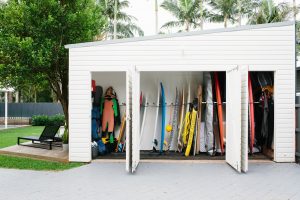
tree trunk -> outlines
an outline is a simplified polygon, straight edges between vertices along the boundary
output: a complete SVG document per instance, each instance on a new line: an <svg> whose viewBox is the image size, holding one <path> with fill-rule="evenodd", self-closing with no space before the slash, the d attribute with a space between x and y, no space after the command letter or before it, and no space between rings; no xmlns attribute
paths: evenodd
<svg viewBox="0 0 300 200"><path fill-rule="evenodd" d="M155 0L155 34L158 34L158 2L157 1L159 0Z"/></svg>
<svg viewBox="0 0 300 200"><path fill-rule="evenodd" d="M118 4L117 0L115 0L114 11L114 37L112 38L117 39L117 2Z"/></svg>
<svg viewBox="0 0 300 200"><path fill-rule="evenodd" d="M68 95L69 97L68 90L68 79L69 78L65 79L65 81L62 85L62 93L60 101L61 101L62 106L65 117L66 123L66 127L68 130L69 124L69 114L68 110L69 112L68 106L69 102Z"/></svg>
<svg viewBox="0 0 300 200"><path fill-rule="evenodd" d="M69 125L69 121L68 108L68 103L67 103L65 98L64 98L60 101L61 103L64 114L66 123L66 127L68 130Z"/></svg>
<svg viewBox="0 0 300 200"><path fill-rule="evenodd" d="M34 91L34 102L37 103L37 92L35 88Z"/></svg>
<svg viewBox="0 0 300 200"><path fill-rule="evenodd" d="M238 0L238 7L239 11L238 16L238 21L240 27L242 24L242 13L241 8L242 10L241 5L241 0Z"/></svg>
<svg viewBox="0 0 300 200"><path fill-rule="evenodd" d="M227 15L225 15L224 18L224 27L227 28Z"/></svg>
<svg viewBox="0 0 300 200"><path fill-rule="evenodd" d="M23 94L22 90L19 90L19 102L22 103L24 102L23 98Z"/></svg>
<svg viewBox="0 0 300 200"><path fill-rule="evenodd" d="M50 78L49 81L52 83L50 84L52 89L56 95L58 101L61 103L63 111L65 117L66 125L67 130L69 126L69 121L68 104L68 74L65 74L66 77L62 77L61 80L62 80L62 84L60 84L56 81ZM63 74L62 76L64 76Z"/></svg>
<svg viewBox="0 0 300 200"><path fill-rule="evenodd" d="M185 31L188 32L189 32L189 27L190 29L189 25L189 22L187 21L185 21Z"/></svg>
<svg viewBox="0 0 300 200"><path fill-rule="evenodd" d="M8 95L8 103L12 103L13 101L13 92L9 92L7 93Z"/></svg>
<svg viewBox="0 0 300 200"><path fill-rule="evenodd" d="M293 14L294 20L295 21L296 21L297 13L297 11L296 0L293 0L293 8L294 14L293 12L294 16Z"/></svg>
<svg viewBox="0 0 300 200"><path fill-rule="evenodd" d="M15 96L15 102L18 103L19 103L19 91L16 91Z"/></svg>
<svg viewBox="0 0 300 200"><path fill-rule="evenodd" d="M203 14L204 16L203 9L203 0L200 0L200 29L203 30L204 21Z"/></svg>

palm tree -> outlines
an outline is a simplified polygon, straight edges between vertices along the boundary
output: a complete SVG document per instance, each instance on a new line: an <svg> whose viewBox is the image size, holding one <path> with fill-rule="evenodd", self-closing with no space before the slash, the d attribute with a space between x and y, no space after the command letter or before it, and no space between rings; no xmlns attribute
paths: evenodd
<svg viewBox="0 0 300 200"><path fill-rule="evenodd" d="M188 32L191 28L195 28L200 26L202 25L198 22L201 18L201 14L199 8L201 4L200 3L201 0L165 0L161 5L162 8L170 12L176 19L177 20L167 22L161 27L162 29L173 28L179 28L179 31L186 31ZM207 12L204 8L203 10L202 16L202 20L204 20Z"/></svg>
<svg viewBox="0 0 300 200"><path fill-rule="evenodd" d="M249 19L248 23L251 24L258 24L269 23L280 22L288 20L293 13L294 9L287 3L281 3L277 5L272 1L274 0L262 0L259 5L259 8L253 12Z"/></svg>
<svg viewBox="0 0 300 200"><path fill-rule="evenodd" d="M243 17L249 18L253 12L253 10L256 10L259 6L259 0L238 0L238 18L237 20L240 27L242 25L242 21Z"/></svg>
<svg viewBox="0 0 300 200"><path fill-rule="evenodd" d="M209 3L209 4L212 8L213 13L210 19L214 22L223 22L225 29L227 26L229 21L232 23L236 22L236 17L238 14L238 0L211 0Z"/></svg>
<svg viewBox="0 0 300 200"><path fill-rule="evenodd" d="M199 0L199 4L200 20L200 29L203 30L204 24L204 22L210 18L210 12L206 9L204 3L208 0Z"/></svg>
<svg viewBox="0 0 300 200"><path fill-rule="evenodd" d="M105 1L101 1L101 3L104 9L104 14L107 18L108 19L108 23L106 29L106 38L111 39L124 38L133 37L136 35L142 36L145 34L144 33L140 27L139 27L135 24L136 18L123 12L122 10L129 7L129 1L125 0L124 1L116 0L103 0Z"/></svg>
<svg viewBox="0 0 300 200"><path fill-rule="evenodd" d="M298 9L296 4L296 0L293 0L293 8L294 16L293 14L294 21L296 21L297 15L299 10Z"/></svg>

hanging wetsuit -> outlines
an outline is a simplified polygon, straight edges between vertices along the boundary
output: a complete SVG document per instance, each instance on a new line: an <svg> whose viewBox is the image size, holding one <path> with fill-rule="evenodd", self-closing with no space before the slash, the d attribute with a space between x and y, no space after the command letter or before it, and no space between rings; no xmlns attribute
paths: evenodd
<svg viewBox="0 0 300 200"><path fill-rule="evenodd" d="M104 143L108 145L108 151L113 151L114 147L115 139L114 134L115 126L120 124L120 117L119 106L116 93L112 87L110 87L106 90L104 98L102 100L100 108L100 113L102 116L102 139Z"/></svg>
<svg viewBox="0 0 300 200"><path fill-rule="evenodd" d="M273 94L273 90L272 86L267 86L263 88L262 89L262 94L260 98L260 101L263 115L262 116L261 133L262 141L262 145L268 147L266 148L271 149L272 147L274 132L274 109Z"/></svg>

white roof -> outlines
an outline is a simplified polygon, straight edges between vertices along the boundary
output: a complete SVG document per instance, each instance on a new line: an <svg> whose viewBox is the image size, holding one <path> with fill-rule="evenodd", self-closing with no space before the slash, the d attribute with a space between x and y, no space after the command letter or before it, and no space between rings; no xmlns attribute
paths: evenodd
<svg viewBox="0 0 300 200"><path fill-rule="evenodd" d="M122 39L110 40L102 41L88 42L84 43L70 44L64 46L68 49L73 48L77 48L95 46L110 44L132 42L150 40L160 39L165 38L180 37L196 35L211 34L211 33L228 32L246 30L253 29L257 29L273 27L279 27L284 26L295 25L295 21L285 21L287 22L271 23L267 24L251 25L247 25L229 28L214 29L198 31L186 32L175 33L171 34L159 35L148 36L142 37L138 37Z"/></svg>

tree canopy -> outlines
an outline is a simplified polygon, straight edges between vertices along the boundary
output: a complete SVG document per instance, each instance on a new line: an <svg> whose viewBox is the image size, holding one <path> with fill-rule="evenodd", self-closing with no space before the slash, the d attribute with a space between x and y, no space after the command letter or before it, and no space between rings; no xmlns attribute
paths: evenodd
<svg viewBox="0 0 300 200"><path fill-rule="evenodd" d="M162 26L162 29L173 28L178 28L180 32L181 31L188 31L192 28L200 27L201 26L200 21L206 10L202 10L202 13L200 13L200 9L201 3L203 1L197 0L180 0L176 1L172 0L164 0L162 4L161 5L162 8L168 11L175 17L175 21L170 21L166 23Z"/></svg>
<svg viewBox="0 0 300 200"><path fill-rule="evenodd" d="M93 0L63 0L59 1L55 0L10 0L0 6L0 75L2 84L12 86L17 86L29 82L38 84L43 80L48 81L57 98L61 103L68 123L68 51L64 48L64 44L93 41L94 37L101 33L106 21L102 14L102 8Z"/></svg>

